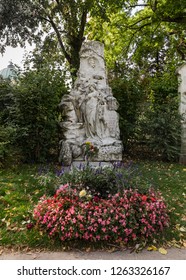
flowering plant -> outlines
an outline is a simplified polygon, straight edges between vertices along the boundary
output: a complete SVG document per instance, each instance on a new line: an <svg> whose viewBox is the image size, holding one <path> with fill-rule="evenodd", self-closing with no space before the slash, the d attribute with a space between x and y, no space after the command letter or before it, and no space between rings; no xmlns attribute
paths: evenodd
<svg viewBox="0 0 186 280"><path fill-rule="evenodd" d="M86 142L85 143L85 157L88 161L89 158L92 158L97 155L99 150L97 150L99 149L90 142L88 141Z"/></svg>
<svg viewBox="0 0 186 280"><path fill-rule="evenodd" d="M102 198L107 198L109 194L113 195L119 192L121 192L125 189L138 189L140 193L145 193L151 185L147 181L140 172L137 166L131 162L122 163L119 162L112 165L114 166L107 165L101 166L101 162L97 167L93 167L88 164L80 164L78 168L74 168L69 171L71 172L66 172L59 176L58 179L59 184L62 185L67 184L65 183L70 182L71 187L76 188L80 192L83 188L90 194L94 196L98 196Z"/></svg>
<svg viewBox="0 0 186 280"><path fill-rule="evenodd" d="M62 241L80 239L78 240L99 241L103 241L122 242L126 243L137 242L141 240L151 241L157 236L161 236L165 228L169 226L169 218L167 212L166 206L160 194L155 192L151 189L144 194L139 193L138 190L128 189L114 195L109 195L107 199L101 198L94 196L90 199L85 189L80 192L75 189L72 189L70 195L67 186L63 188L61 186L59 191L52 197L43 196L34 209L34 218L41 230L45 231L52 237L59 237Z"/></svg>

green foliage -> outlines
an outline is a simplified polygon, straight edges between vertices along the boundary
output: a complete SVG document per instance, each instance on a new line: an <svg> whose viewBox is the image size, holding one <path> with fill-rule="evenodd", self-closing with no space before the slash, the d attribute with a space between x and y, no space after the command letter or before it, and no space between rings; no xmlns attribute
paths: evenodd
<svg viewBox="0 0 186 280"><path fill-rule="evenodd" d="M114 96L115 96L119 103L119 107L118 111L120 118L120 124L121 138L123 142L125 150L127 150L127 146L129 138L133 138L134 132L140 109L140 105L142 101L143 97L143 94L140 83L140 78L134 73L132 73L130 77L126 77L114 78L111 82L110 84L112 88Z"/></svg>
<svg viewBox="0 0 186 280"><path fill-rule="evenodd" d="M34 0L7 0L5 4L2 0L1 2L0 17L1 18L0 27L0 35L1 39L0 46L0 51L4 52L6 46L10 45L14 47L19 44L23 46L27 40L30 43L34 41L35 43L41 42L41 38L46 36L46 40L50 40L55 43L56 49L60 50L68 63L72 77L74 78L79 67L79 52L82 44L85 38L85 30L87 23L88 16L91 14L107 19L106 12L108 7L113 10L117 7L122 7L122 1L117 1L117 3L113 3L113 1L103 0L99 1L91 0L66 0L52 1L48 0L44 1ZM53 52L53 48L50 45L50 52Z"/></svg>
<svg viewBox="0 0 186 280"><path fill-rule="evenodd" d="M69 183L73 187L80 191L80 190L84 189L91 193L91 195L97 195L103 198L107 198L109 194L114 194L125 189L135 188L139 188L139 191L143 191L147 190L149 186L149 182L144 180L144 179L140 174L137 166L133 165L129 162L130 163L122 164L118 163L113 167L106 166L94 168L88 165L82 166L81 164L78 168L74 168L68 172L62 172L62 174L59 178L60 183L63 184Z"/></svg>
<svg viewBox="0 0 186 280"><path fill-rule="evenodd" d="M12 160L15 155L16 150L14 146L15 142L16 130L16 128L13 123L14 119L13 115L15 103L15 98L14 94L15 90L14 90L13 86L9 80L6 80L0 79L0 166L3 165L9 161Z"/></svg>
<svg viewBox="0 0 186 280"><path fill-rule="evenodd" d="M139 120L140 125L139 128L138 135L141 140L145 141L151 152L165 160L177 160L180 152L181 128L181 117L178 110L179 102L177 95L177 88L176 77L169 74L164 75L161 77L158 76L151 79L151 92L149 96L149 101L147 104L148 108L144 112L144 113Z"/></svg>
<svg viewBox="0 0 186 280"><path fill-rule="evenodd" d="M175 69L174 65L166 65L166 71L161 73L157 72L149 81L149 88L150 92L149 96L150 102L151 102L154 109L156 109L160 104L160 106L164 104L167 105L170 103L171 108L174 112L176 111L178 112L179 99L174 99L178 97L178 83L177 78L175 74L176 69Z"/></svg>
<svg viewBox="0 0 186 280"><path fill-rule="evenodd" d="M148 110L145 114L144 118L141 122L141 128L140 132L146 140L143 139L151 152L151 153L165 160L173 161L177 161L179 156L180 150L181 123L181 119L178 113L174 111L174 104L172 107L170 103L169 104L160 106L155 111Z"/></svg>
<svg viewBox="0 0 186 280"><path fill-rule="evenodd" d="M59 114L58 105L60 102L62 95L68 91L64 81L64 73L58 64L54 62L53 57L48 59L46 53L40 61L38 57L40 53L37 52L29 59L25 63L26 70L19 75L19 79L14 84L9 81L1 80L0 83L0 119L1 133L0 137L1 147L1 161L6 162L11 159L12 163L13 157L18 158L18 154L26 161L34 161L53 160L57 157L58 149L58 128ZM30 64L34 67L30 70Z"/></svg>
<svg viewBox="0 0 186 280"><path fill-rule="evenodd" d="M90 19L89 25L87 31L89 39L98 40L102 41L105 45L105 54L108 66L113 69L115 62L122 62L125 60L131 63L133 68L135 62L139 67L139 71L148 72L146 73L157 71L164 68L164 65L169 61L173 61L178 64L181 61L185 61L186 48L185 39L186 14L185 11L186 5L184 1L178 1L178 5L176 1L163 1L165 0L151 1L146 0L139 4L138 1L128 1L124 3L124 7L120 10L112 10L107 14L108 18L107 21L95 16Z"/></svg>
<svg viewBox="0 0 186 280"><path fill-rule="evenodd" d="M42 161L47 159L50 160L51 155L56 153L58 142L58 115L59 117L58 106L62 95L66 90L63 77L60 70L53 70L47 65L46 65L37 70L32 70L24 73L20 79L16 92L16 109L15 122L18 128L17 131L17 142L22 151L26 161Z"/></svg>
<svg viewBox="0 0 186 280"><path fill-rule="evenodd" d="M6 125L12 123L13 119L12 114L13 114L13 110L15 103L15 99L14 95L15 91L13 84L9 81L11 80L4 80L0 78L0 124L2 125Z"/></svg>
<svg viewBox="0 0 186 280"><path fill-rule="evenodd" d="M0 125L0 166L6 164L8 160L12 159L15 155L15 149L13 148L14 142L15 144L15 139L16 129L11 126L4 126Z"/></svg>
<svg viewBox="0 0 186 280"><path fill-rule="evenodd" d="M5 50L6 46L10 46L15 47L19 44L19 45L24 46L25 40L31 42L31 38L34 39L40 32L38 28L38 19L34 15L34 9L35 11L34 2L36 1L28 0L7 0L5 1L0 1L1 8L0 11L1 22L0 23L0 36L1 40L0 45L0 51L2 54Z"/></svg>

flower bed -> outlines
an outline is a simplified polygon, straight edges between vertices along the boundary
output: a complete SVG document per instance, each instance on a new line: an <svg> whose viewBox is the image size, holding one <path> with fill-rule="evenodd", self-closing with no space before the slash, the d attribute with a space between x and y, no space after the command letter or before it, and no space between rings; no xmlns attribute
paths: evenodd
<svg viewBox="0 0 186 280"><path fill-rule="evenodd" d="M162 234L164 229L169 226L169 218L167 212L166 206L160 194L155 192L150 188L145 194L141 194L138 190L130 189L113 195L109 195L108 198L101 198L95 195L93 197L84 190L79 192L75 189L71 189L68 184L62 186L58 189L53 197L49 197L43 196L38 203L34 210L34 218L40 228L48 233L52 237L57 237L64 241L76 240L99 241L122 242L127 243L145 240L146 241L151 241Z"/></svg>

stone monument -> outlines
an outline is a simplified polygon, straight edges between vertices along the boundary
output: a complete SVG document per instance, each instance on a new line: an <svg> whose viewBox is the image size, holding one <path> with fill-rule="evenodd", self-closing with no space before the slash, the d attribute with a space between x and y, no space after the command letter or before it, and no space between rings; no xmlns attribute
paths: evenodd
<svg viewBox="0 0 186 280"><path fill-rule="evenodd" d="M177 72L179 81L179 86L178 90L180 95L180 103L179 110L182 117L182 126L181 145L180 164L186 164L186 63L185 63L179 67L176 72Z"/></svg>
<svg viewBox="0 0 186 280"><path fill-rule="evenodd" d="M70 165L74 162L80 162L85 160L85 147L87 142L91 143L97 149L97 154L90 160L94 162L101 162L122 161L122 143L120 140L119 119L117 111L118 107L118 102L113 96L111 89L108 84L104 58L104 47L102 43L95 41L89 41L83 43L80 53L80 66L76 80L70 94L64 95L59 106L63 116L60 124L63 134L63 138L60 142L60 150L59 161L66 165Z"/></svg>

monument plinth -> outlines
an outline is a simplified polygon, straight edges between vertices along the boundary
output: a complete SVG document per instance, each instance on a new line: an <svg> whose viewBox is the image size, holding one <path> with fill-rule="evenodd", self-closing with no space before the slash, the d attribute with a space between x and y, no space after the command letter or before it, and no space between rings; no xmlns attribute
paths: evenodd
<svg viewBox="0 0 186 280"><path fill-rule="evenodd" d="M74 86L69 95L64 95L59 106L65 119L60 123L63 133L63 138L60 142L60 150L59 161L64 163L66 165L70 165L75 161L83 161L85 158L85 143L89 142L98 149L98 153L90 159L95 162L100 162L121 161L123 148L122 143L120 140L119 117L117 112L118 106L118 102L113 96L112 91L108 84L104 56L104 46L100 42L94 41L89 41L83 43L80 53L80 66Z"/></svg>
<svg viewBox="0 0 186 280"><path fill-rule="evenodd" d="M178 91L180 95L180 103L179 110L182 117L182 121L181 125L182 127L181 144L180 163L182 164L186 164L186 63L185 63L179 67L176 72L179 76L179 86Z"/></svg>

